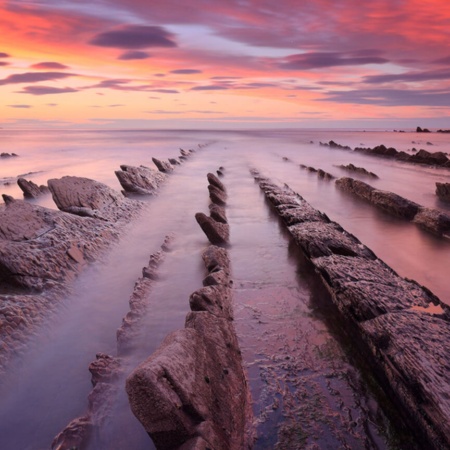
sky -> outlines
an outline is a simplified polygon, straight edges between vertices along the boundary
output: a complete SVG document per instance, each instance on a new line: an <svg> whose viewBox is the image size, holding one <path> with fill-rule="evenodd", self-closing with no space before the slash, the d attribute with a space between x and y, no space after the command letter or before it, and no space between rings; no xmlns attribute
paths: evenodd
<svg viewBox="0 0 450 450"><path fill-rule="evenodd" d="M226 0L0 0L0 128L152 128L195 129L294 127L414 128L418 126L450 128L450 2L445 0Z"/></svg>

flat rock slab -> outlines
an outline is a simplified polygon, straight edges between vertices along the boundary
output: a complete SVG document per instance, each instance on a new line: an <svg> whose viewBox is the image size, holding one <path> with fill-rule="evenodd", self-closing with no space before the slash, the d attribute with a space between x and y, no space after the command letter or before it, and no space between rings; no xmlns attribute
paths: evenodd
<svg viewBox="0 0 450 450"><path fill-rule="evenodd" d="M325 256L337 255L350 256L359 256L371 259L377 259L372 251L365 246L355 237L344 230L340 226L335 223L311 222L305 222L290 226L288 228L293 237L296 242L310 259Z"/></svg>
<svg viewBox="0 0 450 450"><path fill-rule="evenodd" d="M353 193L366 200L383 210L394 215L408 220L412 220L419 210L421 206L416 203L406 199L394 193L387 191L378 190L367 184L361 181L346 177L336 180L336 186L346 191Z"/></svg>
<svg viewBox="0 0 450 450"><path fill-rule="evenodd" d="M329 218L324 214L314 208L305 201L303 199L299 199L299 205L290 205L292 204L284 205L280 205L276 207L279 215L288 226L293 225L300 223L307 222L322 222L326 223L330 222Z"/></svg>
<svg viewBox="0 0 450 450"><path fill-rule="evenodd" d="M52 196L58 208L63 211L82 216L92 217L110 221L116 221L122 219L130 220L133 213L136 209L140 209L138 202L124 198L121 194L115 191L104 184L87 178L71 176L66 176L59 179L52 179L48 181L48 186L52 194Z"/></svg>
<svg viewBox="0 0 450 450"><path fill-rule="evenodd" d="M409 411L431 436L430 448L444 449L449 448L450 426L450 356L447 345L450 341L450 323L440 317L424 313L412 312L402 312L393 314L386 314L364 323L362 327L372 345L375 356L382 365L386 375L405 405L409 406Z"/></svg>
<svg viewBox="0 0 450 450"><path fill-rule="evenodd" d="M328 257L314 259L314 264L334 298L335 302L343 313L358 322L369 320L386 313L405 310L418 306L424 308L428 307L431 303L438 303L437 298L416 283L399 277L394 271L379 260L371 260L364 258L332 255Z"/></svg>

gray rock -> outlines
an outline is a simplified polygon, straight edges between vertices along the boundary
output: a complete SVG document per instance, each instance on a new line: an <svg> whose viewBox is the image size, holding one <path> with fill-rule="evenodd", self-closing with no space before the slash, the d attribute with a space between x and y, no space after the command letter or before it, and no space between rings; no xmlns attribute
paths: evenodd
<svg viewBox="0 0 450 450"><path fill-rule="evenodd" d="M141 209L140 203L133 200L126 199L117 192L105 185L94 180L86 178L70 176L66 176L59 179L52 179L48 180L48 185L54 201L59 209L63 211L82 216L96 218L109 221L130 220L130 215L134 216L133 210Z"/></svg>
<svg viewBox="0 0 450 450"><path fill-rule="evenodd" d="M197 213L195 217L198 223L207 237L210 242L215 245L225 245L229 243L229 233L230 235L229 225L224 223L215 221L213 218L207 216L203 213Z"/></svg>
<svg viewBox="0 0 450 450"><path fill-rule="evenodd" d="M361 181L350 178L341 178L336 181L336 186L342 189L355 194L367 200L376 206L385 211L398 217L404 218L408 220L412 220L419 210L420 206L416 203L406 199L396 194L386 191L377 190Z"/></svg>
<svg viewBox="0 0 450 450"><path fill-rule="evenodd" d="M179 160L174 158L169 158L169 160L168 160L170 164L175 165L179 165L181 164Z"/></svg>
<svg viewBox="0 0 450 450"><path fill-rule="evenodd" d="M334 223L310 222L305 222L290 226L288 228L295 241L302 249L306 255L311 259L323 256L339 255L344 256L360 256L369 259L377 259L372 251L365 246L355 237L341 228L338 224Z"/></svg>
<svg viewBox="0 0 450 450"><path fill-rule="evenodd" d="M313 261L315 266L334 298L335 302L343 313L355 321L362 322L386 313L404 310L419 306L425 308L431 303L438 303L438 299L415 282L401 278L390 268L380 260L370 260L366 258L333 255L333 256L318 258Z"/></svg>
<svg viewBox="0 0 450 450"><path fill-rule="evenodd" d="M160 160L156 158L153 157L152 160L160 172L167 173L173 172L174 168L170 163L169 161Z"/></svg>
<svg viewBox="0 0 450 450"><path fill-rule="evenodd" d="M225 192L213 185L208 185L209 195L212 202L220 206L226 206L227 195Z"/></svg>
<svg viewBox="0 0 450 450"><path fill-rule="evenodd" d="M413 417L414 421L425 433L427 437L423 448L445 449L450 447L450 356L448 350L448 344L450 340L450 328L448 320L438 316L416 311L406 311L382 315L361 325L373 354L372 355L381 367L391 386L393 386L405 409Z"/></svg>
<svg viewBox="0 0 450 450"><path fill-rule="evenodd" d="M19 186L23 192L25 198L36 198L40 196L49 192L49 188L44 185L39 186L30 180L30 181L23 178L18 178L17 182Z"/></svg>
<svg viewBox="0 0 450 450"><path fill-rule="evenodd" d="M430 208L421 207L419 211L414 218L413 222L417 224L421 227L439 236L450 238L450 216L438 210Z"/></svg>
<svg viewBox="0 0 450 450"><path fill-rule="evenodd" d="M136 167L125 165L121 165L121 171L116 171L115 173L121 185L126 193L130 194L147 195L151 195L155 194L160 185L165 181L166 175L159 171L143 166Z"/></svg>
<svg viewBox="0 0 450 450"><path fill-rule="evenodd" d="M212 202L209 206L210 213L210 217L216 221L219 222L227 224L228 222L226 215L225 207L218 205Z"/></svg>
<svg viewBox="0 0 450 450"><path fill-rule="evenodd" d="M208 172L207 177L209 184L214 186L221 190L222 192L226 192L226 189L222 182L218 179L218 177L211 173L209 173Z"/></svg>
<svg viewBox="0 0 450 450"><path fill-rule="evenodd" d="M378 177L375 173L371 172L366 169L362 167L357 167L351 163L347 165L339 165L338 167L345 170L368 176L374 178L378 178Z"/></svg>
<svg viewBox="0 0 450 450"><path fill-rule="evenodd" d="M450 202L450 183L442 183L436 182L436 195L442 200Z"/></svg>

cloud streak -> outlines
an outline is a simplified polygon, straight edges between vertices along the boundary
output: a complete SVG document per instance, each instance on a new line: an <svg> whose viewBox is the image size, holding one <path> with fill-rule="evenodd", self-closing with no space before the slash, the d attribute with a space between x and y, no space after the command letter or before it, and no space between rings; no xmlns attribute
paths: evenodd
<svg viewBox="0 0 450 450"><path fill-rule="evenodd" d="M126 49L133 50L144 49L152 47L157 47L172 48L177 46L173 34L167 31L163 28L159 26L150 26L128 25L116 30L108 31L100 33L90 40L89 43L96 46L117 48L118 49Z"/></svg>
<svg viewBox="0 0 450 450"><path fill-rule="evenodd" d="M11 84L30 83L38 83L36 82L55 80L64 79L69 77L74 76L74 74L59 72L28 72L20 74L14 74L0 80L0 86Z"/></svg>

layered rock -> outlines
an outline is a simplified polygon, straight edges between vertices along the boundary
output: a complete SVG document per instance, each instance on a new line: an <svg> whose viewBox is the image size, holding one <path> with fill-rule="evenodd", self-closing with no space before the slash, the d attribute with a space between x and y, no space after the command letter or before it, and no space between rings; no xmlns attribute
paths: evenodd
<svg viewBox="0 0 450 450"><path fill-rule="evenodd" d="M241 450L249 447L246 431L251 413L248 389L237 339L232 322L231 297L228 256L226 250L211 245L202 255L210 275L204 281L205 287L193 293L190 300L192 312L187 315L185 329L174 332L165 339L158 350L137 368L128 378L126 386L132 411L141 422L159 450L170 449L190 449ZM218 272L224 273L220 280L216 277L213 285L210 277Z"/></svg>
<svg viewBox="0 0 450 450"><path fill-rule="evenodd" d="M450 237L450 216L438 210L430 208L426 208L418 204L391 192L378 190L367 184L359 180L346 177L336 180L336 186L348 192L350 192L364 199L388 213L404 219L412 221L417 224L422 228L439 236Z"/></svg>
<svg viewBox="0 0 450 450"><path fill-rule="evenodd" d="M450 202L450 183L442 183L436 182L436 195L442 200Z"/></svg>
<svg viewBox="0 0 450 450"><path fill-rule="evenodd" d="M300 167L301 168L313 173L316 173L318 177L327 180L331 180L335 178L333 175L321 169L317 169L311 166L308 166L301 164Z"/></svg>
<svg viewBox="0 0 450 450"><path fill-rule="evenodd" d="M89 367L92 376L91 380L93 388L88 397L88 408L85 414L73 420L53 439L51 450L63 450L82 449L87 448L89 442L95 434L96 429L106 421L111 414L114 402L113 402L119 388L114 382L120 377L122 371L120 360L104 353L99 353Z"/></svg>
<svg viewBox="0 0 450 450"><path fill-rule="evenodd" d="M49 183L54 189L53 194L60 207L75 212L78 208L89 212L90 217L84 217L61 211L46 208L4 195L5 204L0 210L0 281L2 285L0 296L1 309L0 314L0 337L2 344L0 351L0 370L2 370L11 354L20 351L35 327L44 322L70 287L72 281L88 263L98 258L101 253L117 239L125 224L138 214L142 207L142 203L126 199L101 184L88 180L69 177L69 179L53 180ZM77 185L76 179L82 183Z"/></svg>
<svg viewBox="0 0 450 450"><path fill-rule="evenodd" d="M374 178L378 178L378 177L375 173L371 172L366 169L362 167L357 167L351 163L347 165L339 165L338 167L344 170L345 170Z"/></svg>
<svg viewBox="0 0 450 450"><path fill-rule="evenodd" d="M66 176L59 179L52 179L48 180L48 185L54 201L58 208L62 211L77 215L95 218L107 221L117 221L125 219L128 221L135 211L140 203L125 198L117 192L102 183L87 178L71 176Z"/></svg>
<svg viewBox="0 0 450 450"><path fill-rule="evenodd" d="M116 175L123 189L123 194L126 195L130 194L147 195L151 195L155 194L160 185L165 181L166 175L159 171L143 166L138 167L126 165L121 165L121 170L115 172Z"/></svg>
<svg viewBox="0 0 450 450"><path fill-rule="evenodd" d="M201 255L208 273L203 282L203 287L193 293L189 299L191 311L186 318L185 329L176 331L168 336L157 350L128 377L126 387L132 411L142 424L154 442L158 450L192 449L239 450L250 448L251 440L248 431L251 416L250 397L237 339L232 322L233 318L230 261L226 249L211 244ZM208 174L210 185L224 192L224 187L214 175ZM224 210L220 213L226 218Z"/></svg>
<svg viewBox="0 0 450 450"><path fill-rule="evenodd" d="M441 152L429 152L423 149L421 149L417 152L411 155L403 151L398 151L392 147L387 147L384 145L380 145L372 148L368 147L356 147L353 151L374 156L378 156L395 159L401 161L412 163L449 168L450 168L450 161L445 153ZM330 143L320 143L320 145L336 149L352 150L350 147L337 144L333 141L328 142Z"/></svg>
<svg viewBox="0 0 450 450"><path fill-rule="evenodd" d="M314 266L331 294L332 299L357 335L354 339L362 345L363 353L379 378L380 384L397 403L408 421L418 440L427 448L439 449L450 448L450 370L450 357L446 349L450 343L450 308L425 288L413 281L401 277L377 257L354 236L347 233L325 216L321 221L321 214L288 187L280 188L254 171L254 175L267 198L284 219L295 241ZM290 210L299 210L303 207L306 211L299 215L299 223L295 223L295 217L281 215Z"/></svg>
<svg viewBox="0 0 450 450"><path fill-rule="evenodd" d="M226 217L225 210L227 195L225 187L218 177L211 173L207 173L207 178L209 183L208 187L210 199L212 203L209 205L210 213L209 217L205 214L200 212L195 215L197 222L200 226L210 242L215 245L226 245L229 243L230 233L229 225Z"/></svg>
<svg viewBox="0 0 450 450"><path fill-rule="evenodd" d="M159 171L165 173L169 173L173 171L174 169L172 165L169 161L160 160L156 158L153 157L152 160L154 164L155 164Z"/></svg>
<svg viewBox="0 0 450 450"><path fill-rule="evenodd" d="M173 235L168 235L161 246L161 250L150 255L149 262L147 266L142 269L142 276L136 282L129 300L130 310L123 319L121 327L117 331L117 347L119 356L125 354L133 348L133 338L139 333L139 329L138 325L148 308L148 298L155 281L158 280L158 270L165 257L166 253L169 252L173 239Z"/></svg>
<svg viewBox="0 0 450 450"><path fill-rule="evenodd" d="M49 188L45 185L39 186L32 181L21 177L16 181L23 192L24 198L36 198L40 196L49 192Z"/></svg>

